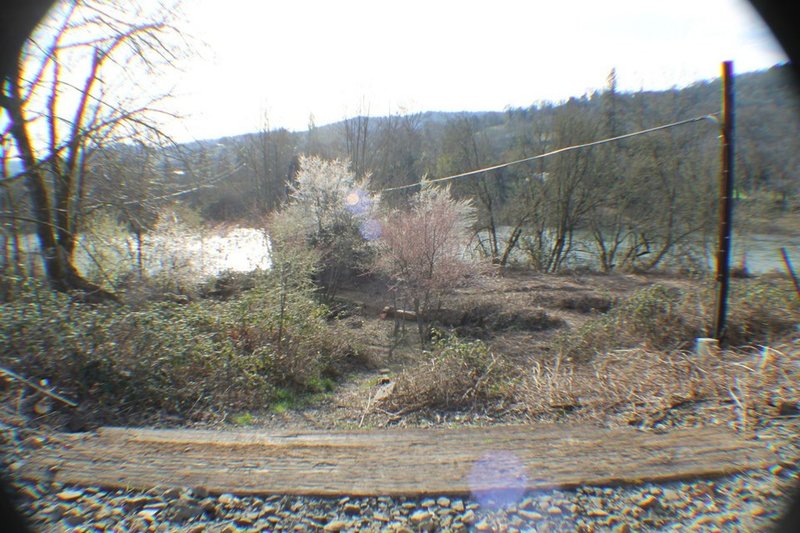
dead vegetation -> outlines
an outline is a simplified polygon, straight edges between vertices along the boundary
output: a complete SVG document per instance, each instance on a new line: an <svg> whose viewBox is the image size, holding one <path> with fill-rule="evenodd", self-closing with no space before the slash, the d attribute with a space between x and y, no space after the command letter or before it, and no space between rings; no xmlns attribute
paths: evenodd
<svg viewBox="0 0 800 533"><path fill-rule="evenodd" d="M800 308L785 278L737 280L732 294L729 327L730 346L718 354L699 356L692 351L695 338L707 335L713 290L700 284L692 286L682 280L632 288L615 293L613 306L609 297L580 289L545 295L522 282L519 291L461 295L460 302L474 307L449 312L450 320L438 321L452 333L441 337L430 350L408 360L395 379L393 390L379 408L396 416L414 414L426 419L445 412L478 413L500 420L517 419L557 421L567 418L651 427L679 424L731 423L741 430L751 429L756 420L799 413L800 396L795 385L800 377L800 342L797 329ZM587 281L555 279L568 287ZM499 349L511 345L515 350L514 357ZM607 312L599 311L603 302L608 302Z"/></svg>

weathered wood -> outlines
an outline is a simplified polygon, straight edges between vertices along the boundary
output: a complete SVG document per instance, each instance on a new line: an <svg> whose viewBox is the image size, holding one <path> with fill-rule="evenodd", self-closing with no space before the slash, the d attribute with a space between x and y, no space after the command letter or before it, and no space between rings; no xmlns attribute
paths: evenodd
<svg viewBox="0 0 800 533"><path fill-rule="evenodd" d="M51 444L35 452L23 473L25 477L91 486L146 489L156 486L203 486L213 493L341 496L467 494L512 486L534 489L663 481L722 475L768 466L776 459L763 443L745 439L725 428L690 428L659 434L628 429L606 429L586 426L534 425L447 429L416 429L379 431L268 433L253 431L173 430L103 428L92 434L58 436L59 445ZM473 472L481 464L485 472L477 477ZM499 474L486 475L486 461L491 465L488 470Z"/></svg>

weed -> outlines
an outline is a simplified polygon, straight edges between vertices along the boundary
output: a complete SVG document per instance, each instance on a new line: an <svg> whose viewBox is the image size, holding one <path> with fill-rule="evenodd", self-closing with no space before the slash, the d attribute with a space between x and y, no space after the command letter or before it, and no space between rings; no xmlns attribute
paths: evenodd
<svg viewBox="0 0 800 533"><path fill-rule="evenodd" d="M245 412L247 413L238 414L232 418L233 423L240 426L247 426L255 424L255 418L252 414Z"/></svg>
<svg viewBox="0 0 800 533"><path fill-rule="evenodd" d="M448 410L474 407L479 403L484 403L501 396L508 387L504 380L510 376L505 374L502 362L480 341L464 341L454 336L443 337L435 331L431 352L423 352L425 358L419 365L400 374L391 393L386 400L390 408L407 412L435 409L444 409Z"/></svg>

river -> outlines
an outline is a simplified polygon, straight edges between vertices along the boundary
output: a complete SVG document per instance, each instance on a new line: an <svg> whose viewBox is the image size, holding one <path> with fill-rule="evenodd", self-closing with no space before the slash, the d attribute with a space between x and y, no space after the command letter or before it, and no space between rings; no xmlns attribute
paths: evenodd
<svg viewBox="0 0 800 533"><path fill-rule="evenodd" d="M216 275L224 271L238 271L242 272L270 268L270 242L265 232L254 228L238 227L229 230L203 234L191 232L145 235L142 244L142 264L144 271L151 275L161 272L174 272L200 278ZM733 236L732 265L739 266L744 263L751 273L759 274L785 270L779 249L785 246L796 267L800 268L800 235L749 234ZM94 240L82 238L81 245L76 252L76 261L80 269L85 273L96 271L96 263L103 264L106 270L134 269L136 264L136 243L132 235L121 237L117 235ZM597 258L588 235L579 235L575 245L576 251L569 265L597 267ZM35 236L29 235L23 239L23 249L33 252L37 248ZM704 258L710 271L715 267L713 253L706 253ZM524 260L524 253L519 253L516 258Z"/></svg>

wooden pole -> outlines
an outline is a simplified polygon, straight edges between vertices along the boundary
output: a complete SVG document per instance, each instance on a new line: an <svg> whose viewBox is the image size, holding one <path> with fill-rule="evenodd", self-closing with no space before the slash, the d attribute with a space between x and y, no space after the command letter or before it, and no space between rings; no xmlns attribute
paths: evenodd
<svg viewBox="0 0 800 533"><path fill-rule="evenodd" d="M780 249L786 269L793 282L798 298L800 298L800 282L796 273L795 273L787 251L785 247L781 247Z"/></svg>
<svg viewBox="0 0 800 533"><path fill-rule="evenodd" d="M714 338L721 342L725 335L727 307L727 301L729 289L729 275L732 225L734 161L734 104L733 61L725 61L722 65L722 131L720 191L719 212L719 233L716 272L716 302L714 322Z"/></svg>

